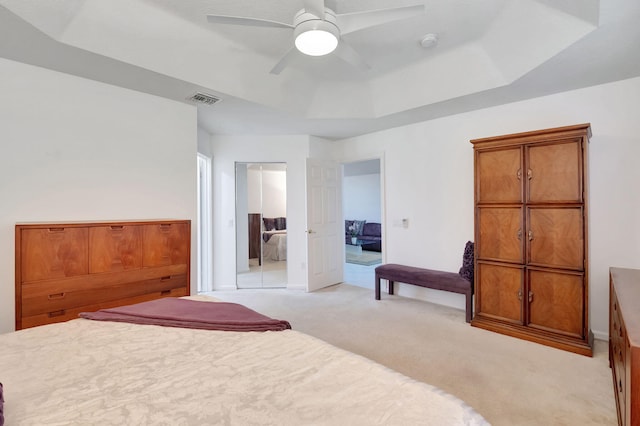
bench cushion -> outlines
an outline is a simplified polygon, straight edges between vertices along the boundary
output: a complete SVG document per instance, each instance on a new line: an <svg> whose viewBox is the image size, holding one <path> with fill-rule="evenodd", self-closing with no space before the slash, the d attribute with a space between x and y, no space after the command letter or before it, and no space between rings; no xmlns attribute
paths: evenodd
<svg viewBox="0 0 640 426"><path fill-rule="evenodd" d="M463 278L458 273L426 269L397 264L384 264L375 268L375 273L381 278L403 283L411 284L435 289L452 291L465 292L470 291L472 287L470 282Z"/></svg>

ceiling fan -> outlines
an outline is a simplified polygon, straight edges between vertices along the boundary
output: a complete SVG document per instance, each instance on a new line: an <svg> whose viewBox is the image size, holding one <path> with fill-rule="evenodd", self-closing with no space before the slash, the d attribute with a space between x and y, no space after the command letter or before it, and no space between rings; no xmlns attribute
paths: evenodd
<svg viewBox="0 0 640 426"><path fill-rule="evenodd" d="M331 9L325 6L324 0L304 0L304 8L294 15L292 24L264 19L247 17L211 14L207 15L209 23L264 27L285 28L293 30L293 36L292 45L271 70L271 74L279 74L299 52L312 56L322 56L333 52L347 62L362 70L368 70L370 67L360 56L341 36L357 31L389 22L414 16L424 12L424 5L407 6L342 14L337 14Z"/></svg>

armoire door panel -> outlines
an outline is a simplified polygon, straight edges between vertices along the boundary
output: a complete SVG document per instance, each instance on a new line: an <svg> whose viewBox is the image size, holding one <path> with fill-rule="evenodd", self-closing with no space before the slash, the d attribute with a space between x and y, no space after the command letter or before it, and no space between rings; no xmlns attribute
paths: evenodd
<svg viewBox="0 0 640 426"><path fill-rule="evenodd" d="M527 212L527 234L528 257L527 262L532 265L575 269L581 271L584 267L584 235L583 212L582 207L528 207Z"/></svg>
<svg viewBox="0 0 640 426"><path fill-rule="evenodd" d="M478 262L477 266L476 291L476 315L487 316L512 323L523 324L523 303L522 301L524 272L523 268L519 267L507 266Z"/></svg>
<svg viewBox="0 0 640 426"><path fill-rule="evenodd" d="M142 227L139 225L109 225L92 227L89 230L89 273L115 272L128 270L137 269L142 267Z"/></svg>
<svg viewBox="0 0 640 426"><path fill-rule="evenodd" d="M161 223L155 224L143 225L143 266L145 267L187 263L189 258L189 227L184 223Z"/></svg>
<svg viewBox="0 0 640 426"><path fill-rule="evenodd" d="M524 259L523 252L524 231L523 226L523 208L520 206L495 206L491 207L478 207L477 212L477 230L479 234L476 238L477 255L479 259L519 263L523 263Z"/></svg>
<svg viewBox="0 0 640 426"><path fill-rule="evenodd" d="M478 151L476 155L476 201L479 203L485 203L489 202L494 203L513 203L522 201L522 151L520 147L495 150Z"/></svg>
<svg viewBox="0 0 640 426"><path fill-rule="evenodd" d="M582 190L582 156L581 139L577 138L558 143L536 145L527 147L527 202L533 203L538 202L582 202L583 197Z"/></svg>
<svg viewBox="0 0 640 426"><path fill-rule="evenodd" d="M556 271L529 269L528 274L528 326L534 327L578 338L584 338L584 323L583 312L585 299L584 288L584 276L580 273L568 273Z"/></svg>
<svg viewBox="0 0 640 426"><path fill-rule="evenodd" d="M69 277L88 273L88 256L87 252L88 242L88 229L84 227L72 227L54 226L21 230L22 244L20 248L21 258L22 282L28 282L42 280Z"/></svg>

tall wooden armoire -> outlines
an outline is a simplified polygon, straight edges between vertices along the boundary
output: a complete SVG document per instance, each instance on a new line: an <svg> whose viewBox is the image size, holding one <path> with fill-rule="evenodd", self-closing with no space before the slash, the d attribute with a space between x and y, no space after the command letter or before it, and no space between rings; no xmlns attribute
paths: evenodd
<svg viewBox="0 0 640 426"><path fill-rule="evenodd" d="M587 158L590 124L572 126L473 140L475 160L475 315L471 325L585 355L592 356L593 337L589 325L588 305Z"/></svg>

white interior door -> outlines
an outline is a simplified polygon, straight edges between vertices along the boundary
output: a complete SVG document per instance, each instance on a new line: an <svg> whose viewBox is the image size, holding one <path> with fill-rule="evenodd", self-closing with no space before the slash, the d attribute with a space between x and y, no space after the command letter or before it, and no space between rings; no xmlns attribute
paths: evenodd
<svg viewBox="0 0 640 426"><path fill-rule="evenodd" d="M344 227L339 221L342 209L341 202L341 175L338 163L317 159L307 159L307 229L308 251L308 283L307 290L312 291L341 282L343 271L342 259L344 242Z"/></svg>

